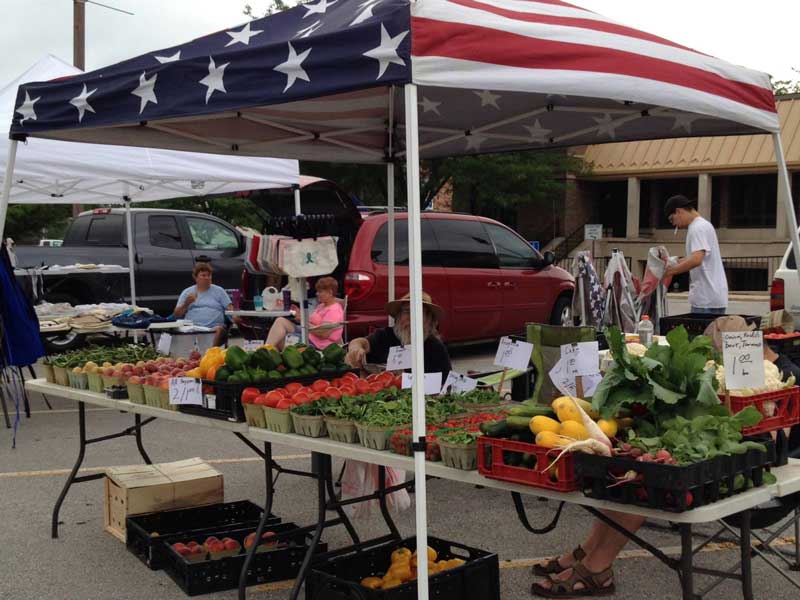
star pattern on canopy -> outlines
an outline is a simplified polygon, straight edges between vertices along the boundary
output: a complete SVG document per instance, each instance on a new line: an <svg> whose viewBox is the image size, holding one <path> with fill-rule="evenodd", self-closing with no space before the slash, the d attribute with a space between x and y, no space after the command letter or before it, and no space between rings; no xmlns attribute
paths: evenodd
<svg viewBox="0 0 800 600"><path fill-rule="evenodd" d="M223 93L227 93L224 84L223 78L225 69L230 63L225 63L217 67L213 58L214 57L209 57L208 74L198 82L207 87L205 99L207 105L214 91L219 91Z"/></svg>
<svg viewBox="0 0 800 600"><path fill-rule="evenodd" d="M248 21L240 31L227 31L226 34L231 38L225 46L228 47L240 43L248 46L251 38L260 34L263 33L263 30L251 30L251 25Z"/></svg>
<svg viewBox="0 0 800 600"><path fill-rule="evenodd" d="M96 88L90 91L87 91L87 87L84 83L80 94L69 101L78 111L78 121L82 122L86 110L95 113L95 109L89 105L88 98L98 90Z"/></svg>
<svg viewBox="0 0 800 600"><path fill-rule="evenodd" d="M156 104L158 103L155 91L155 86L158 74L154 74L149 80L146 76L146 72L143 71L139 79L139 85L130 93L140 98L140 105L139 114L143 114L142 113L149 102Z"/></svg>
<svg viewBox="0 0 800 600"><path fill-rule="evenodd" d="M288 42L288 57L286 61L276 66L273 70L283 73L287 75L287 82L283 92L287 91L293 86L298 78L307 82L311 81L306 71L302 66L303 61L308 57L312 49L310 48L298 55L291 43L292 42Z"/></svg>
<svg viewBox="0 0 800 600"><path fill-rule="evenodd" d="M25 99L22 105L20 105L15 111L23 116L18 123L22 124L26 120L37 120L37 116L34 108L34 104L41 99L41 96L31 99L27 90L25 93Z"/></svg>
<svg viewBox="0 0 800 600"><path fill-rule="evenodd" d="M408 35L409 31L404 31L394 36L390 36L383 24L380 25L380 45L362 54L379 61L379 68L376 80L381 78L385 73L390 64L397 64L405 67L405 61L399 57L397 50L403 39Z"/></svg>

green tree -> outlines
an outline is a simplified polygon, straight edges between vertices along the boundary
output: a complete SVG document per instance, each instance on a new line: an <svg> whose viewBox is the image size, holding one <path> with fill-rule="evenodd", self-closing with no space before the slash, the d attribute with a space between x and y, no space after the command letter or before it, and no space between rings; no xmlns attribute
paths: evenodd
<svg viewBox="0 0 800 600"><path fill-rule="evenodd" d="M771 77L770 80L772 87L775 96L780 96L800 93L800 81L788 79L784 80L776 80ZM795 73L800 73L800 69L792 68Z"/></svg>
<svg viewBox="0 0 800 600"><path fill-rule="evenodd" d="M8 209L4 237L11 237L18 243L36 243L40 239L45 237L56 239L62 238L71 214L71 205L59 204L11 204Z"/></svg>

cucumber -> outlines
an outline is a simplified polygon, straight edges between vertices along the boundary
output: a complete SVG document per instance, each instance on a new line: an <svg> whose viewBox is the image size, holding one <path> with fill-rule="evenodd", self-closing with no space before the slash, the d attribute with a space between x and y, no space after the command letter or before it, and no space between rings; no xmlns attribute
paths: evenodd
<svg viewBox="0 0 800 600"><path fill-rule="evenodd" d="M511 430L505 419L504 420L483 422L479 424L480 432L489 437L500 438L508 437L511 433Z"/></svg>
<svg viewBox="0 0 800 600"><path fill-rule="evenodd" d="M510 416L519 417L526 417L529 419L535 416L554 416L554 411L549 406L543 405L531 405L523 403L519 405L511 407L508 412Z"/></svg>
<svg viewBox="0 0 800 600"><path fill-rule="evenodd" d="M529 428L531 417L525 416L513 415L509 415L506 419L507 425L512 429L529 430Z"/></svg>
<svg viewBox="0 0 800 600"><path fill-rule="evenodd" d="M535 454L524 453L522 456L522 465L528 468L535 468L537 461Z"/></svg>

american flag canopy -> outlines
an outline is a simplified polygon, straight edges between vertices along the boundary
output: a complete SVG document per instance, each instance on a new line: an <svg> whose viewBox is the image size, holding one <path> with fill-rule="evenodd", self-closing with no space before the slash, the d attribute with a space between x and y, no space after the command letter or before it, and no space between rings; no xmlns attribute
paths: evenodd
<svg viewBox="0 0 800 600"><path fill-rule="evenodd" d="M778 130L778 120L768 75L731 64L557 0L316 0L289 10L75 77L20 86L11 132L13 137L37 136L79 141L169 148L180 150L352 162L379 162L403 153L404 131L403 84L418 83L420 150L421 158L654 138L738 134Z"/></svg>

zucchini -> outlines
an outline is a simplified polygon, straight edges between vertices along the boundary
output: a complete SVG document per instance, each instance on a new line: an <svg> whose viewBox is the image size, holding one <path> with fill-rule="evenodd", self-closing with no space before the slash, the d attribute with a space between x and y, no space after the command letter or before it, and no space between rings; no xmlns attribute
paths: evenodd
<svg viewBox="0 0 800 600"><path fill-rule="evenodd" d="M511 434L511 430L505 419L497 421L489 421L480 423L479 426L480 432L489 437L498 438L503 438L507 437Z"/></svg>
<svg viewBox="0 0 800 600"><path fill-rule="evenodd" d="M529 430L529 426L531 417L525 416L513 415L509 415L506 419L507 425L512 429L525 430Z"/></svg>
<svg viewBox="0 0 800 600"><path fill-rule="evenodd" d="M551 407L544 405L531 405L522 403L518 405L511 407L508 412L510 416L531 418L535 416L554 416L555 414Z"/></svg>

